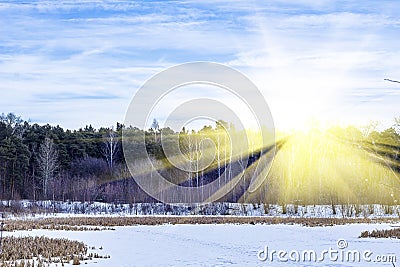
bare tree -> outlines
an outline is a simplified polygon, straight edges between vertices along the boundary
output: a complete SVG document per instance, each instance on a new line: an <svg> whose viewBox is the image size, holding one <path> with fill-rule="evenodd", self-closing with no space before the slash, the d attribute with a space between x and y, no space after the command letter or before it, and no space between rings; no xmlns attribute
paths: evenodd
<svg viewBox="0 0 400 267"><path fill-rule="evenodd" d="M397 117L393 120L395 120L395 124L394 125L395 129L399 135L400 133L400 117Z"/></svg>
<svg viewBox="0 0 400 267"><path fill-rule="evenodd" d="M368 138L371 133L377 130L379 123L378 121L370 121L369 123L365 125L360 128L363 136L364 138Z"/></svg>
<svg viewBox="0 0 400 267"><path fill-rule="evenodd" d="M16 136L21 139L25 130L25 129L23 126L23 121L20 116L16 116L16 115L12 113L7 114L2 113L1 115L0 113L0 122L2 122L6 125L11 129L11 134Z"/></svg>
<svg viewBox="0 0 400 267"><path fill-rule="evenodd" d="M117 133L114 130L112 126L104 140L104 143L102 151L103 154L106 159L109 168L111 172L113 172L116 160L117 153L119 152L119 148L118 143L119 142Z"/></svg>
<svg viewBox="0 0 400 267"><path fill-rule="evenodd" d="M157 131L158 133L160 126L159 128L159 124L158 122L154 117L151 127L153 129L154 133L154 142L157 142Z"/></svg>
<svg viewBox="0 0 400 267"><path fill-rule="evenodd" d="M49 181L54 178L54 175L59 166L58 159L58 153L56 149L52 140L46 137L44 143L40 146L38 158L38 166L39 172L42 182L44 197L47 198L47 189Z"/></svg>

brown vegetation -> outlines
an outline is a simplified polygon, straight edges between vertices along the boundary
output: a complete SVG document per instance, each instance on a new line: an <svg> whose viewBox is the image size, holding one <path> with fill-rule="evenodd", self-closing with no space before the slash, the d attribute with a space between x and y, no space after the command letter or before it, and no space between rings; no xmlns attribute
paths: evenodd
<svg viewBox="0 0 400 267"><path fill-rule="evenodd" d="M383 230L374 230L370 232L369 231L365 231L361 233L360 238L395 238L400 239L400 228L393 228L395 229Z"/></svg>
<svg viewBox="0 0 400 267"><path fill-rule="evenodd" d="M63 238L33 237L17 237L9 236L2 239L2 252L0 255L0 267L19 266L23 267L28 266L43 266L46 262L46 266L51 263L60 263L62 267L66 263L72 263L72 265L77 265L81 264L81 261L90 260L94 258L109 258L109 256L102 256L97 253L92 252L88 253L88 246L81 242L77 241L73 241Z"/></svg>
<svg viewBox="0 0 400 267"><path fill-rule="evenodd" d="M373 219L365 218L315 218L283 217L250 217L222 216L180 216L175 217L171 216L144 216L142 217L86 217L64 218L48 218L21 220L6 220L4 227L6 231L29 230L35 229L58 230L87 231L114 230L113 227L120 226L151 225L174 224L298 224L311 227L318 226L328 226L349 224L356 223L390 223L399 222L399 219L389 218L377 218Z"/></svg>
<svg viewBox="0 0 400 267"><path fill-rule="evenodd" d="M11 236L3 238L2 244L2 251L0 258L2 262L1 266L6 266L16 262L19 260L31 260L39 264L45 262L51 263L52 262L58 263L59 262L68 262L74 258L74 257L83 259L87 253L87 246L83 243L62 238L34 237L16 237ZM25 263L19 262L19 267L22 263L24 267Z"/></svg>

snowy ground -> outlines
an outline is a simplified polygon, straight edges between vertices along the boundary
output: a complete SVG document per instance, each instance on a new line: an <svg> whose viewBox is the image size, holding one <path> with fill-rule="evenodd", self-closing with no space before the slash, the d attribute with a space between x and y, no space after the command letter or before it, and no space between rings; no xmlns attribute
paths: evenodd
<svg viewBox="0 0 400 267"><path fill-rule="evenodd" d="M115 227L116 231L88 232L74 232L39 230L13 232L5 235L24 236L35 236L62 237L82 241L91 246L95 246L96 250L89 252L96 252L102 255L110 255L111 259L101 259L89 262L85 266L195 266L284 266L400 266L400 239L358 239L359 234L364 230L387 229L394 225L382 224L353 224L330 227L304 227L296 225L171 225L149 226L133 226ZM284 250L288 253L295 249L300 254L307 250L314 250L319 258L323 250L334 250L341 251L358 250L362 255L367 249L373 253L368 257L373 261L380 255L394 255L398 258L396 263L366 262L361 259L361 263L347 262L337 261L330 261L329 255L325 255L325 261L319 262L279 262L276 254L273 260L259 261L257 254L268 245L268 254L274 250ZM348 244L347 248L339 249L337 244L339 239L343 239L339 245ZM266 255L260 253L260 258ZM291 256L296 257L295 251ZM288 254L285 258L289 259ZM103 249L99 250L102 245Z"/></svg>
<svg viewBox="0 0 400 267"><path fill-rule="evenodd" d="M17 208L21 214L30 214L34 206L42 211L46 210L48 215L55 216L86 215L95 216L99 215L122 216L170 215L174 216L195 215L222 215L245 216L301 217L310 218L341 218L345 217L356 218L380 218L384 217L393 218L400 218L400 205L382 205L378 204L370 205L357 205L353 204L339 205L335 205L334 211L331 205L305 205L305 206L289 204L285 205L285 212L283 206L269 204L252 204L230 203L218 202L200 205L193 204L189 206L182 204L171 205L160 203L146 203L124 204L93 202L65 202L37 201L24 200L20 201L0 201L0 206ZM35 217L44 216L47 214L35 210ZM10 213L7 217L13 217Z"/></svg>

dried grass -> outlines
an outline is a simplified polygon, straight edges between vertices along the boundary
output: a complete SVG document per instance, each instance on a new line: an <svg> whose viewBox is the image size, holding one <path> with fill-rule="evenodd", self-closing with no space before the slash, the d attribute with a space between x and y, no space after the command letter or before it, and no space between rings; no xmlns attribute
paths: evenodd
<svg viewBox="0 0 400 267"><path fill-rule="evenodd" d="M86 245L83 242L73 241L63 238L33 237L19 237L9 236L2 239L2 253L0 254L1 266L24 266L26 260L32 260L32 263L36 262L39 265L45 262L49 263L53 262L57 263L62 262L68 262L75 257L79 259L85 259L88 249Z"/></svg>
<svg viewBox="0 0 400 267"><path fill-rule="evenodd" d="M64 218L48 218L17 220L6 220L4 228L6 231L27 230L39 229L54 230L87 231L116 230L112 227L123 226L148 225L177 224L297 224L310 227L321 226L326 226L341 225L359 223L365 223L369 224L376 223L392 223L399 222L399 219L389 218L376 218L372 219L368 218L314 218L284 217L247 217L225 216L180 216L175 217L171 216L143 216L139 217L86 217Z"/></svg>
<svg viewBox="0 0 400 267"><path fill-rule="evenodd" d="M55 263L64 266L64 263L70 263L73 265L79 265L82 261L91 260L94 258L109 258L109 256L103 256L92 252L88 253L88 246L82 242L70 240L63 238L33 237L19 237L9 236L2 239L2 252L0 255L0 267L19 266L23 267L28 266L47 266L51 263ZM91 248L93 251L94 247Z"/></svg>
<svg viewBox="0 0 400 267"><path fill-rule="evenodd" d="M383 230L374 230L370 232L369 231L365 231L361 233L360 238L391 238L400 239L400 228L393 228L395 229Z"/></svg>

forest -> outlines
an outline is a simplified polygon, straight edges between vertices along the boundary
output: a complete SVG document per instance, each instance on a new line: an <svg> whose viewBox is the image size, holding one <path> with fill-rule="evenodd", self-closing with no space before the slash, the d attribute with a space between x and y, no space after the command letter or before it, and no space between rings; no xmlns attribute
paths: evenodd
<svg viewBox="0 0 400 267"><path fill-rule="evenodd" d="M277 135L276 143L277 149L273 167L256 192L248 192L249 181L246 176L227 194L220 201L236 202L293 203L315 204L352 202L396 204L400 196L400 134L400 120L395 120L393 126L382 131L377 131L377 124L373 123L361 128L351 126L331 128L323 132L316 128L307 133L283 134ZM122 132L128 129L122 124L117 122L115 126L96 129L89 125L77 130L64 129L60 126L42 125L31 123L12 113L0 115L0 199L5 200L28 199L32 200L91 201L131 203L156 201L138 186L129 171L125 161L122 144ZM256 135L248 137L248 148L232 156L228 133L222 129L234 127L220 120L213 126L206 126L198 131L184 129L180 132L176 132L169 128L160 128L155 119L150 129L128 128L132 135L144 135L147 152L159 166L158 171L173 182L182 186L200 186L211 182L221 175L225 175L225 180L230 180L236 174L251 169L251 165L264 155L263 148L256 145ZM168 136L179 136L179 147L191 161L199 160L199 147L203 145L206 138L211 139L217 144L217 156L209 167L197 172L186 173L171 167L164 153L160 138L161 134ZM235 170L232 166L238 166L239 170ZM242 161L247 155L247 162Z"/></svg>

